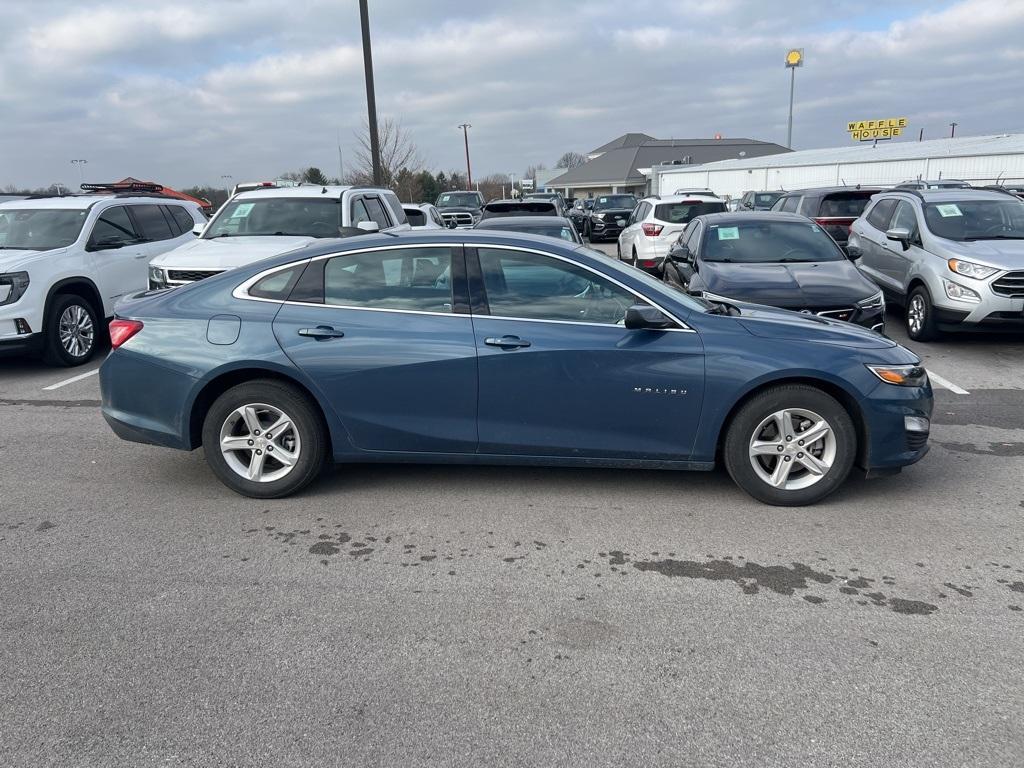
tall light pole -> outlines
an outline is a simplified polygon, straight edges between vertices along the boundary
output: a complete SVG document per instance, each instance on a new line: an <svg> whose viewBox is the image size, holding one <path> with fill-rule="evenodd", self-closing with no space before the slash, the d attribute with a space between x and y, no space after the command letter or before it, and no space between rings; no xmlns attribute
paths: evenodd
<svg viewBox="0 0 1024 768"><path fill-rule="evenodd" d="M233 176L225 174L220 177L224 181L225 189L229 197L231 193L231 186L229 182L233 180Z"/></svg>
<svg viewBox="0 0 1024 768"><path fill-rule="evenodd" d="M367 97L368 123L373 179L375 186L380 186L382 182L382 176L380 150L377 121L371 47L367 4L367 0L359 0L365 80Z"/></svg>
<svg viewBox="0 0 1024 768"><path fill-rule="evenodd" d="M955 129L958 124L957 122L952 122L950 123L951 129L950 138L954 138L955 136Z"/></svg>
<svg viewBox="0 0 1024 768"><path fill-rule="evenodd" d="M89 162L85 159L71 159L71 164L78 167L80 178L80 186L84 181L84 165Z"/></svg>
<svg viewBox="0 0 1024 768"><path fill-rule="evenodd" d="M509 174L511 182L511 191L510 193L512 198L516 198L515 179L515 174L516 173L512 172Z"/></svg>
<svg viewBox="0 0 1024 768"><path fill-rule="evenodd" d="M465 149L467 170L467 175L468 187L472 190L472 179L468 139L468 129L472 127L471 124L465 123L457 126L463 130L464 134Z"/></svg>
<svg viewBox="0 0 1024 768"><path fill-rule="evenodd" d="M791 83L789 105L787 135L786 147L792 149L793 106L794 105L795 73L796 68L803 66L804 58L803 49L790 49L786 55L786 67L790 69L791 73Z"/></svg>

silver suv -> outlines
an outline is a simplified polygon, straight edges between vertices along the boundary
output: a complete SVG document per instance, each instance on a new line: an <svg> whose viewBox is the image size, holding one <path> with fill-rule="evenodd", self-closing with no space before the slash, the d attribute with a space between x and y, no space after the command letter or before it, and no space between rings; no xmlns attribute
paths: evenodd
<svg viewBox="0 0 1024 768"><path fill-rule="evenodd" d="M851 226L848 249L861 270L881 287L888 298L905 307L908 335L916 341L930 341L942 331L994 327L1024 329L1024 202L1009 193L971 189L925 190L896 189L875 195L867 209Z"/></svg>

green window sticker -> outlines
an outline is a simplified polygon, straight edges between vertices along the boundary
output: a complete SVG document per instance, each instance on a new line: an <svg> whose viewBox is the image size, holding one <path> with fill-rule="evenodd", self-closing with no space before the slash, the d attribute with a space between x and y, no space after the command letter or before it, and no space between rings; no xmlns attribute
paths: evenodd
<svg viewBox="0 0 1024 768"><path fill-rule="evenodd" d="M231 218L244 218L249 215L254 206L254 203L244 203L237 206L237 208L231 213Z"/></svg>
<svg viewBox="0 0 1024 768"><path fill-rule="evenodd" d="M720 227L718 230L718 240L735 240L739 239L739 234L738 227Z"/></svg>
<svg viewBox="0 0 1024 768"><path fill-rule="evenodd" d="M940 204L935 207L941 217L952 217L963 216L962 212L956 204Z"/></svg>

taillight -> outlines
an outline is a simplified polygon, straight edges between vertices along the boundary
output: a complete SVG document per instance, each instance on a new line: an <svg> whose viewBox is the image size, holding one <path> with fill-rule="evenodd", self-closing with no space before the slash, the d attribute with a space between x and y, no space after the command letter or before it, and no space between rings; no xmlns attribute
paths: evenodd
<svg viewBox="0 0 1024 768"><path fill-rule="evenodd" d="M143 322L135 320L115 319L109 323L109 335L112 348L117 349L144 328L143 327Z"/></svg>
<svg viewBox="0 0 1024 768"><path fill-rule="evenodd" d="M659 235L663 229L663 225L650 223L644 223L642 227L644 235L651 237Z"/></svg>
<svg viewBox="0 0 1024 768"><path fill-rule="evenodd" d="M639 265L643 268L654 268L657 264L657 260L640 260Z"/></svg>

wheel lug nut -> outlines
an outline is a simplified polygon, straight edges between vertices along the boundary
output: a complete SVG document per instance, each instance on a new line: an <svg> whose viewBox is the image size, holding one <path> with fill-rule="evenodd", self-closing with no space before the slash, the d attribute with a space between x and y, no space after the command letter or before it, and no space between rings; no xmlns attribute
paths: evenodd
<svg viewBox="0 0 1024 768"><path fill-rule="evenodd" d="M780 452L784 451L784 447L780 445L779 447L778 445L777 451Z"/></svg>
<svg viewBox="0 0 1024 768"><path fill-rule="evenodd" d="M793 439L794 438L790 435L787 435L786 438L787 441L792 441Z"/></svg>
<svg viewBox="0 0 1024 768"><path fill-rule="evenodd" d="M262 455L262 450L258 449L256 451L257 456L258 455ZM788 461L788 458L787 459Z"/></svg>
<svg viewBox="0 0 1024 768"><path fill-rule="evenodd" d="M267 434L266 432L265 438L269 440L270 439L272 439L272 434L268 432Z"/></svg>
<svg viewBox="0 0 1024 768"><path fill-rule="evenodd" d="M785 456L784 459L784 461L789 462L791 461L791 457L789 456Z"/></svg>
<svg viewBox="0 0 1024 768"><path fill-rule="evenodd" d="M247 441L250 446L254 445L254 441L250 439L250 440Z"/></svg>
<svg viewBox="0 0 1024 768"><path fill-rule="evenodd" d="M804 456L805 455L801 452L798 452L797 454L797 458L803 458Z"/></svg>
<svg viewBox="0 0 1024 768"><path fill-rule="evenodd" d="M803 446L804 444L804 440L799 440L798 443L798 445Z"/></svg>
<svg viewBox="0 0 1024 768"><path fill-rule="evenodd" d="M273 446L268 445L267 447L267 451L270 452L273 450Z"/></svg>
<svg viewBox="0 0 1024 768"><path fill-rule="evenodd" d="M257 437L258 436L260 435L260 431L258 429L254 431L254 433Z"/></svg>

